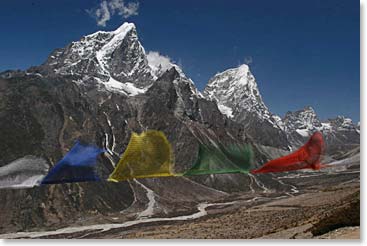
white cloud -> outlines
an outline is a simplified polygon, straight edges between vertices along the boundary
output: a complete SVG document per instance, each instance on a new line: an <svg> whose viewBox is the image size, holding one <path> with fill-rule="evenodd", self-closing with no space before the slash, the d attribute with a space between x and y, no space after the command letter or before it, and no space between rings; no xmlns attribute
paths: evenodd
<svg viewBox="0 0 367 246"><path fill-rule="evenodd" d="M249 65L253 63L253 59L252 56L246 56L244 59L244 63L247 65Z"/></svg>
<svg viewBox="0 0 367 246"><path fill-rule="evenodd" d="M140 2L133 2L125 3L125 0L103 0L98 7L87 11L92 17L96 19L97 23L98 26L102 26L105 27L107 22L111 19L112 16L116 14L122 17L123 18L127 18L131 16L138 15L139 3Z"/></svg>
<svg viewBox="0 0 367 246"><path fill-rule="evenodd" d="M173 62L171 60L168 56L161 55L159 52L153 51L149 51L147 54L147 58L149 66L151 67L154 72L161 71L165 71L169 69L173 66Z"/></svg>
<svg viewBox="0 0 367 246"><path fill-rule="evenodd" d="M111 15L107 5L107 2L105 1L103 1L98 9L96 9L95 13L95 17L97 21L97 25L101 26L105 26L107 21L109 21L111 17Z"/></svg>

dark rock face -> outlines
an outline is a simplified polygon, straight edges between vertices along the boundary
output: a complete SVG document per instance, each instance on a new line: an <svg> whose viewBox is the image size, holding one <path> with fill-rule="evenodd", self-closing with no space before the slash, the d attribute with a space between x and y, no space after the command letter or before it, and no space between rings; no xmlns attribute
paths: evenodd
<svg viewBox="0 0 367 246"><path fill-rule="evenodd" d="M257 116L252 115L248 115L244 120L240 121L244 126L247 133L253 138L254 142L267 146L269 146L285 150L290 150L291 143L288 138L286 133L282 129L277 126L274 126L271 122L259 120Z"/></svg>
<svg viewBox="0 0 367 246"><path fill-rule="evenodd" d="M127 34L120 46L112 52L110 56L111 58L107 64L107 66L112 70L111 75L115 78L120 81L127 81L131 80L140 87L146 86L152 83L153 79L144 50L139 41L138 40L137 33L135 28L132 28Z"/></svg>
<svg viewBox="0 0 367 246"><path fill-rule="evenodd" d="M0 80L2 97L0 116L1 127L0 134L1 141L0 148L2 155L0 166L27 155L32 155L45 158L51 166L58 161L73 144L77 138L102 146L104 122L99 122L95 119L101 118L97 105L90 100L78 86L64 78L41 78L38 76L27 76L23 77L14 77L8 80ZM85 183L49 186L44 186L32 189L0 190L2 216L0 227L9 230L26 230L27 228L52 225L56 223L66 223L77 220L76 215L81 216L90 215L94 213L104 213L117 209L121 210L130 205L133 200L133 195L132 191L127 183L115 184L103 182L90 184ZM100 157L100 174L106 176L113 168L106 157ZM123 199L115 199L117 194Z"/></svg>
<svg viewBox="0 0 367 246"><path fill-rule="evenodd" d="M0 189L0 194L1 200L0 207L2 210L0 217L0 231L4 232L25 231L36 228L43 230L49 230L49 228L61 227L65 227L74 222L83 222L89 218L99 214L106 215L111 212L120 211L129 206L133 201L133 196L132 191L128 183L92 182L88 183L79 183L36 187L31 189L18 189L14 190L8 189Z"/></svg>
<svg viewBox="0 0 367 246"><path fill-rule="evenodd" d="M57 138L56 133L62 126L63 119L58 105L54 103L49 95L47 87L40 86L36 78L30 78L26 81L20 82L23 78L9 80L0 80L2 94L0 119L1 133L1 140L0 148L3 154L0 161L0 165L2 166L19 157L27 155L27 153L33 153L36 155L43 155L44 149L42 143L44 140L44 145L48 145L51 137L57 145ZM42 124L45 120L45 115L53 116L47 124L46 129L43 129ZM52 125L53 129L50 129Z"/></svg>

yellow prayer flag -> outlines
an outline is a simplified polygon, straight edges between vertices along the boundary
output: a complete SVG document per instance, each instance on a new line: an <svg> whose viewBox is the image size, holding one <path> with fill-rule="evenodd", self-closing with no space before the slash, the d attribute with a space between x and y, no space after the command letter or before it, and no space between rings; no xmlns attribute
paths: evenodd
<svg viewBox="0 0 367 246"><path fill-rule="evenodd" d="M159 177L168 176L175 176L172 172L173 164L173 155L171 146L163 132L155 130L149 130L139 135L135 133L132 133L131 138L126 150L108 180L116 182L137 178Z"/></svg>

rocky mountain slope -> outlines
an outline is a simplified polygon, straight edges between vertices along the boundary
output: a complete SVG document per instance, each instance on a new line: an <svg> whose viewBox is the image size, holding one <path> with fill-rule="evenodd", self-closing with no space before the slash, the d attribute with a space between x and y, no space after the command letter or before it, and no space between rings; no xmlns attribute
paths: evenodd
<svg viewBox="0 0 367 246"><path fill-rule="evenodd" d="M236 143L241 144L252 143L252 138L248 136L242 126L221 114L215 102L207 100L198 92L193 83L176 65L168 66L166 70L154 69L154 64L149 64L145 52L137 38L136 29L132 24L124 24L114 32L97 32L52 53L43 65L23 71L7 71L0 74L0 140L0 149L2 153L0 160L0 168L25 156L36 157L45 160L50 168L72 147L76 139L106 148L108 152L98 161L99 175L105 179L113 169L127 145L132 131L141 132L147 129L162 130L172 144L175 156L175 172L182 172L191 167L196 160L200 142L219 148L219 144ZM124 182L117 184L102 182L87 184L68 184L16 190L0 189L1 206L3 212L0 221L0 230L5 231L24 230L39 226L57 226L91 216L121 211L132 205L137 197L145 197L148 190L141 186ZM211 177L199 177L193 182L183 181L183 188L193 192L200 191L214 197L221 192L210 192L215 184L222 191L234 191L250 189L245 185L240 187L238 183L249 183L251 178L241 175L218 175ZM161 201L155 206L162 209L168 201L162 194ZM261 162L270 158L264 153L257 153L257 158ZM175 189L176 181L172 180L165 185L165 189ZM160 180L152 181L150 188L161 187ZM190 196L191 202L202 198ZM166 209L161 213L168 213L170 209ZM185 193L180 199L190 195Z"/></svg>
<svg viewBox="0 0 367 246"><path fill-rule="evenodd" d="M249 143L253 146L256 158L254 167L290 149L292 143L281 119L270 112L262 100L254 77L245 65L216 75L210 82L202 95L196 88L194 84L177 65L170 63L161 64L149 58L139 40L135 26L130 23L126 23L114 31L94 33L53 52L44 64L22 71L6 71L0 74L0 150L2 154L0 168L23 158L39 158L51 168L73 145L76 139L106 148L107 152L98 160L99 174L105 179L111 172L128 144L131 132L141 132L147 129L162 130L172 144L175 156L175 172L184 172L196 161L200 143L220 149L220 144L236 143L241 144ZM217 199L224 192L265 190L261 181L252 176L226 174L195 177L190 180L182 178L162 180L156 179L148 180L150 189L142 183L126 182L115 184L106 182L69 184L37 187L30 189L0 189L0 207L3 212L0 216L0 231L26 230L36 227L60 227L67 223L83 221L88 217L120 212L128 208L133 209L145 207L138 199L152 201L152 190L163 191L155 201L153 210L163 214L171 213L172 194L180 194L179 203L185 207L203 200ZM347 122L338 120L329 123L332 129L346 128ZM267 181L269 186L281 184L270 177ZM345 134L337 137L340 142ZM194 196L195 192L202 195Z"/></svg>

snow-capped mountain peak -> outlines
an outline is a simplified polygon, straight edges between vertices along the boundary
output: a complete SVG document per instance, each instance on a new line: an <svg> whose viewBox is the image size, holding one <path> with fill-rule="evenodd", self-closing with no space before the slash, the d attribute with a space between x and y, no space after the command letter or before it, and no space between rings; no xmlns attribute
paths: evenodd
<svg viewBox="0 0 367 246"><path fill-rule="evenodd" d="M109 69L110 71L109 64L108 64L112 57L111 57L113 52L121 45L127 34L127 33L133 29L135 30L135 25L130 23L124 23L124 24L114 31L111 32L113 37L106 43L97 51L96 51L95 55L100 66L105 74L110 76L110 75ZM126 72L120 71L125 74L126 76ZM131 74L134 71L130 71Z"/></svg>
<svg viewBox="0 0 367 246"><path fill-rule="evenodd" d="M328 121L330 124L332 126L336 128L340 131L345 131L358 129L358 124L356 125L355 126L352 120L352 119L342 116L337 116L337 117L333 119L329 119Z"/></svg>
<svg viewBox="0 0 367 246"><path fill-rule="evenodd" d="M233 82L230 84L236 84L244 86L245 85L249 82L250 71L248 65L244 64L243 64L236 68L232 68L220 73L218 73L214 76L216 77L223 76L223 77L227 76L231 76L233 78L231 82ZM219 84L224 82L224 80L220 81L221 80L215 82Z"/></svg>
<svg viewBox="0 0 367 246"><path fill-rule="evenodd" d="M223 72L218 73L211 79L209 81L204 91L204 95L210 99L216 101L220 110L229 117L238 119L240 122L248 113L255 114L263 120L272 122L272 124L275 124L275 120L262 100L255 78L251 72L249 66L245 64L238 67L229 69Z"/></svg>
<svg viewBox="0 0 367 246"><path fill-rule="evenodd" d="M99 31L82 37L79 41L73 42L64 48L55 50L41 67L41 72L48 74L69 75L80 76L84 80L80 83L89 83L93 81L109 90L118 91L130 95L135 95L144 92L154 81L153 75L148 63L144 49L138 39L135 24L126 22L113 31Z"/></svg>
<svg viewBox="0 0 367 246"><path fill-rule="evenodd" d="M313 108L309 106L308 106L304 108L304 109L293 112L287 112L283 120L285 127L285 131L289 132L290 131L296 131L296 132L304 137L307 137L315 131L322 126L321 122L318 118Z"/></svg>
<svg viewBox="0 0 367 246"><path fill-rule="evenodd" d="M287 112L283 120L285 126L285 130L288 132L296 131L296 132L304 137L308 137L315 131L329 132L334 131L347 131L351 130L355 131L357 128L353 123L351 119L343 116L338 116L334 119L330 119L324 122L321 122L316 114L316 113L312 107L305 107L304 109L293 112Z"/></svg>
<svg viewBox="0 0 367 246"><path fill-rule="evenodd" d="M287 112L283 120L284 124L284 129L287 134L289 139L294 146L299 146L303 144L305 140L309 137L316 131L322 132L328 144L338 146L345 143L343 142L352 143L359 139L359 131L358 127L354 125L351 119L341 116L339 116L334 119L330 119L324 122L320 121L316 113L312 107L305 107L304 109L293 112Z"/></svg>
<svg viewBox="0 0 367 246"><path fill-rule="evenodd" d="M247 133L253 137L255 141L267 146L275 146L289 150L290 148L286 135L283 130L283 123L281 118L271 113L263 101L259 91L257 83L255 78L251 72L249 66L245 64L229 69L223 72L218 73L211 79L209 81L203 93L205 97L216 102L220 111L230 119L244 125Z"/></svg>
<svg viewBox="0 0 367 246"><path fill-rule="evenodd" d="M44 75L70 75L77 76L76 80L80 84L86 84L91 83L99 85L107 90L116 91L128 95L135 95L146 92L149 87L165 72L171 68L174 67L190 86L198 96L202 96L197 90L193 82L185 75L180 67L172 62L169 58L161 55L157 52L150 52L146 53L144 48L139 41L135 25L132 23L125 22L115 30L111 31L99 31L82 37L79 41L73 42L64 48L55 50L49 57L47 61L41 66L33 69L33 73L40 73Z"/></svg>
<svg viewBox="0 0 367 246"><path fill-rule="evenodd" d="M115 34L123 34L121 35L125 36L127 32L133 29L137 30L136 29L136 27L134 23L124 22L122 25L112 32Z"/></svg>

